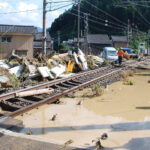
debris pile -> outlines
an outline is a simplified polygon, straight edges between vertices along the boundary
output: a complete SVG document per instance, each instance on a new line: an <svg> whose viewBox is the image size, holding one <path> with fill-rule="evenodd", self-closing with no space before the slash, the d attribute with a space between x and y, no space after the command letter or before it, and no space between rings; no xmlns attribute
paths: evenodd
<svg viewBox="0 0 150 150"><path fill-rule="evenodd" d="M13 52L10 58L5 60L0 60L0 89L5 88L14 88L30 86L43 82L56 79L59 78L63 78L68 77L75 73L77 73L81 71L85 71L89 69L94 69L97 67L104 66L102 65L106 64L104 60L101 58L97 56L85 56L83 52L79 49L78 54L75 51L71 56L67 53L56 55L51 56L50 58L42 56L42 54L38 54L34 57L36 58L29 59L25 57L22 57L18 56Z"/></svg>

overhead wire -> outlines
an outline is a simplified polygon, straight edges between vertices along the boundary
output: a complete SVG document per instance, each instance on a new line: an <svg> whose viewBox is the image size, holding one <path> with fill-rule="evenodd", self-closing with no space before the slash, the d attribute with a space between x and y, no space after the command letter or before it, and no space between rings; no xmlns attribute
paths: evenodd
<svg viewBox="0 0 150 150"><path fill-rule="evenodd" d="M55 11L69 6L73 4L70 4L56 8L52 10L49 11Z"/></svg>
<svg viewBox="0 0 150 150"><path fill-rule="evenodd" d="M128 25L124 23L115 17L111 15L105 11L99 8L93 4L89 2L86 0L85 1L85 2L94 7L98 10L105 14L113 19L126 26Z"/></svg>
<svg viewBox="0 0 150 150"><path fill-rule="evenodd" d="M9 14L12 13L10 14L17 13L27 12L31 11L39 10L41 9L33 9L31 10L22 11L14 12L0 13L1 14ZM13 25L9 28L7 28L9 29L0 36L1 37L2 37L7 34L10 30L16 26L17 25ZM50 11L53 11L61 9L71 5L73 4L69 4L67 5L66 5L56 8Z"/></svg>
<svg viewBox="0 0 150 150"><path fill-rule="evenodd" d="M150 25L150 23L138 10L134 7L133 7L141 17L141 19L142 17L144 21L149 25Z"/></svg>
<svg viewBox="0 0 150 150"><path fill-rule="evenodd" d="M139 4L135 2L128 2L124 3L123 1L123 5L124 4L137 5L137 6L148 7L149 9L150 6L149 5Z"/></svg>
<svg viewBox="0 0 150 150"><path fill-rule="evenodd" d="M123 5L119 5L117 6L125 8L128 7L132 7L140 16L147 24L147 27L149 27L150 23L141 13L136 9L138 8L136 8L132 5L127 5L121 6Z"/></svg>
<svg viewBox="0 0 150 150"><path fill-rule="evenodd" d="M115 20L127 27L128 25L123 22L115 17L111 15L105 11L99 8L93 4L87 1L85 1L85 2L94 7L98 10L102 12L110 17ZM137 30L135 28L131 28L135 31ZM142 33L144 32L140 31L138 31Z"/></svg>
<svg viewBox="0 0 150 150"><path fill-rule="evenodd" d="M109 24L115 25L122 28L128 28L126 26L118 25L120 24L114 23L112 22L107 20ZM89 17L91 17L101 21L104 21L106 24L106 20L99 18L93 15L89 14ZM87 12L80 11L81 13L85 14ZM73 10L77 11L79 10L74 9Z"/></svg>
<svg viewBox="0 0 150 150"><path fill-rule="evenodd" d="M12 12L13 11L9 12L1 12L0 14L14 14L19 13L30 12L34 11L43 10L43 8L39 8L37 9L32 9L20 11L16 11ZM51 11L53 11L63 8L69 6L73 4L74 3L70 1L70 4L68 4L63 7L64 6L60 7L59 7L55 9ZM68 0L68 2L69 2L69 1Z"/></svg>
<svg viewBox="0 0 150 150"><path fill-rule="evenodd" d="M89 21L99 24L103 26L108 27L116 29L120 29L118 30L122 29L123 30L125 28L114 27L110 25L107 26L103 25L105 24L91 19L88 19ZM67 12L75 16L79 16L76 14L71 12ZM80 16L80 19L85 17Z"/></svg>
<svg viewBox="0 0 150 150"><path fill-rule="evenodd" d="M40 9L34 9L22 11L10 12L6 12L0 13L1 14L13 14L26 12L30 12L40 10L42 10L42 8L38 8Z"/></svg>

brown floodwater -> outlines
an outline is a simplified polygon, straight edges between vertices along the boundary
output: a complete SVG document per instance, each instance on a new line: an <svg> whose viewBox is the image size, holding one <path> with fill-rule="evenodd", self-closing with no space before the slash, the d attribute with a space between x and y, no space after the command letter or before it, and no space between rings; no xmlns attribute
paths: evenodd
<svg viewBox="0 0 150 150"><path fill-rule="evenodd" d="M91 90L87 89L80 91L76 93L76 98L63 98L60 100L64 103L57 105L54 104L50 105L45 105L31 111L21 116L15 118L22 120L25 127L21 132L24 133L30 129L34 136L41 137L47 139L52 142L57 143L64 143L70 139L71 139L75 142L71 146L88 147L93 146L92 140L98 138L102 133L107 132L109 136L108 140L102 142L104 146L113 149L133 149L138 148L146 150L150 145L149 143L150 131L150 83L147 82L150 80L150 71L138 71L134 77L128 78L133 81L135 85L124 85L122 81L114 83L106 88L103 95L99 97L90 97ZM132 142L138 143L142 142L145 147L141 147L136 144L129 144ZM51 121L51 119L54 114L58 114L55 121ZM80 106L76 105L79 100L83 100L83 104ZM89 95L89 97L84 97L85 95Z"/></svg>
<svg viewBox="0 0 150 150"><path fill-rule="evenodd" d="M134 85L130 86L131 85L124 85L123 82L117 82L107 87L106 91L105 89L105 94L100 97L96 97L91 99L87 99L84 101L84 105L88 110L100 115L107 116L109 115L114 116L125 118L126 120L137 121L144 120L144 118L150 114L150 83L147 82L150 80L150 71L138 71L134 77L130 77L129 79L133 81Z"/></svg>

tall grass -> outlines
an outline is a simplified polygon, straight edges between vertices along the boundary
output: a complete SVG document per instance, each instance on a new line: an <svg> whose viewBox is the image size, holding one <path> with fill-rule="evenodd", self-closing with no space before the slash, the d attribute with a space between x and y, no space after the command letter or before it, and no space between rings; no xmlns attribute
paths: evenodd
<svg viewBox="0 0 150 150"><path fill-rule="evenodd" d="M99 96L103 95L104 91L104 88L99 84L101 83L98 83L94 85L92 89L93 95L98 96Z"/></svg>

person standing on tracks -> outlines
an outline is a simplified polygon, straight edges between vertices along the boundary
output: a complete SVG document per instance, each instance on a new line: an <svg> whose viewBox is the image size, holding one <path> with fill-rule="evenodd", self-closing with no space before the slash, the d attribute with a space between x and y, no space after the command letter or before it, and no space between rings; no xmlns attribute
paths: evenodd
<svg viewBox="0 0 150 150"><path fill-rule="evenodd" d="M120 48L117 54L118 54L119 65L123 64L122 63L122 60L125 54L124 53L122 49L123 48Z"/></svg>

